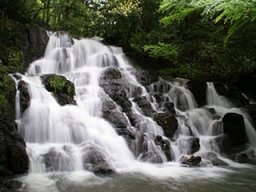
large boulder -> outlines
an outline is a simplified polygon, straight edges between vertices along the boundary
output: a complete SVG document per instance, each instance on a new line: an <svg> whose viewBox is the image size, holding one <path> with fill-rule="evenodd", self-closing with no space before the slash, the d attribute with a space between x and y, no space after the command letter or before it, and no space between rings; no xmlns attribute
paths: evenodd
<svg viewBox="0 0 256 192"><path fill-rule="evenodd" d="M238 147L245 144L248 140L246 133L245 126L245 124L243 116L241 114L233 113L226 113L222 119L223 123L223 127L224 135L225 133L228 137L230 141L231 147Z"/></svg>
<svg viewBox="0 0 256 192"><path fill-rule="evenodd" d="M84 169L95 173L98 174L107 174L114 173L115 171L115 169L108 163L107 158L100 150L95 147L91 146L93 147L86 147L84 152L85 152L83 156L83 165Z"/></svg>
<svg viewBox="0 0 256 192"><path fill-rule="evenodd" d="M75 93L75 89L74 84L63 76L52 74L48 75L41 76L41 77L45 86L45 87L48 91L53 93L57 101L60 105L72 104L76 104L76 102L74 99Z"/></svg>
<svg viewBox="0 0 256 192"><path fill-rule="evenodd" d="M44 55L45 48L49 39L49 37L48 37L45 29L41 27L34 27L27 29L22 39L17 39L17 42L22 46L20 47L24 53L25 61L26 64L28 64L38 59Z"/></svg>
<svg viewBox="0 0 256 192"><path fill-rule="evenodd" d="M124 137L129 144L131 143L131 139L132 141L135 137L133 133L128 129L129 125L128 119L124 114L124 113L119 110L117 106L112 100L105 98L102 104L102 117L112 124L113 126L116 130L118 134Z"/></svg>
<svg viewBox="0 0 256 192"><path fill-rule="evenodd" d="M49 149L46 153L42 155L43 163L45 164L46 170L47 172L58 171L73 171L74 169L73 160L74 162L74 160L72 156L73 150L72 152L72 147L68 145L64 145L61 149L58 149L53 147Z"/></svg>
<svg viewBox="0 0 256 192"><path fill-rule="evenodd" d="M153 117L157 124L162 127L166 137L171 138L173 137L178 127L178 123L177 119L176 119L174 114L169 112L163 112L159 113L155 113Z"/></svg>
<svg viewBox="0 0 256 192"><path fill-rule="evenodd" d="M192 93L199 107L202 106L203 106L207 104L206 95L207 85L205 81L195 80L191 80L187 82L187 87Z"/></svg>
<svg viewBox="0 0 256 192"><path fill-rule="evenodd" d="M190 167L192 167L199 166L201 161L202 161L202 158L200 156L188 155L186 156L182 156L179 161L181 161L179 162L183 165L186 165Z"/></svg>
<svg viewBox="0 0 256 192"><path fill-rule="evenodd" d="M141 88L136 86L129 83L127 79L125 79L119 69L115 68L107 68L103 73L100 78L100 85L113 101L114 101L121 107L123 112L131 112L131 111L132 104L128 97L134 97L139 96L142 92Z"/></svg>

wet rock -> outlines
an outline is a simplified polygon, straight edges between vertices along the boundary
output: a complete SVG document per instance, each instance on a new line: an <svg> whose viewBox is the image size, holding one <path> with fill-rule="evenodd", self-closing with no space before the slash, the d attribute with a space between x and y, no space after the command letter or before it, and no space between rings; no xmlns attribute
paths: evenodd
<svg viewBox="0 0 256 192"><path fill-rule="evenodd" d="M100 78L100 85L113 101L114 101L121 107L123 112L131 112L132 103L131 103L129 99L130 95L132 97L137 96L141 94L141 89L135 86L130 84L127 79L123 78L122 73L116 68L109 68L104 71L104 72Z"/></svg>
<svg viewBox="0 0 256 192"><path fill-rule="evenodd" d="M200 147L200 139L196 137L181 137L177 139L177 144L182 153L182 154L191 155L198 151L199 151Z"/></svg>
<svg viewBox="0 0 256 192"><path fill-rule="evenodd" d="M142 85L147 87L148 86L154 82L158 81L158 76L156 72L154 71L146 71L141 69L136 69L134 72L134 76L135 74L136 78Z"/></svg>
<svg viewBox="0 0 256 192"><path fill-rule="evenodd" d="M165 101L163 104L163 111L165 112L169 112L173 114L175 114L176 113L174 105L174 103L169 101Z"/></svg>
<svg viewBox="0 0 256 192"><path fill-rule="evenodd" d="M219 148L220 152L226 154L230 154L232 149L230 139L228 136L223 134L224 135L220 135L215 138L215 141L214 141Z"/></svg>
<svg viewBox="0 0 256 192"><path fill-rule="evenodd" d="M87 147L83 149L85 153L83 156L83 163L84 169L88 170L97 174L107 174L114 173L115 171L113 167L108 163L105 156L100 150L95 147Z"/></svg>
<svg viewBox="0 0 256 192"><path fill-rule="evenodd" d="M104 99L103 103L102 104L102 108L103 118L105 119L113 125L119 135L123 136L130 145L131 141L131 140L135 138L134 134L129 131L128 128L129 127L128 118L119 110L118 110L117 106L112 100L108 99Z"/></svg>
<svg viewBox="0 0 256 192"><path fill-rule="evenodd" d="M75 168L72 165L72 161L74 161L71 156L72 152L70 147L68 146L63 146L63 148L58 150L59 149L53 148L49 149L49 151L45 154L41 157L43 157L43 161L46 167L46 171L50 172L55 171L71 171Z"/></svg>
<svg viewBox="0 0 256 192"><path fill-rule="evenodd" d="M5 180L7 181L3 181L2 184L0 181L0 191L3 192L15 192L22 191L23 185L23 183L19 181L15 180Z"/></svg>
<svg viewBox="0 0 256 192"><path fill-rule="evenodd" d="M65 31L59 31L55 32L52 34L52 32L48 31L48 35L52 35L51 34L54 35L59 38L63 38L59 40L61 41L59 42L63 43L59 46L62 47L69 47L73 45L74 43L74 41L70 33Z"/></svg>
<svg viewBox="0 0 256 192"><path fill-rule="evenodd" d="M182 156L179 161L180 161L181 164L186 165L190 167L199 166L199 165L201 161L202 160L200 156L197 156L189 155L187 156Z"/></svg>
<svg viewBox="0 0 256 192"><path fill-rule="evenodd" d="M148 89L149 89L150 92L164 93L168 93L170 91L172 87L170 83L166 81L162 80L160 80L156 82L151 84Z"/></svg>
<svg viewBox="0 0 256 192"><path fill-rule="evenodd" d="M75 89L74 84L63 76L52 74L48 75L41 76L41 77L45 86L45 87L48 91L53 93L57 101L60 105L72 104L76 104L76 102L74 99L75 93Z"/></svg>
<svg viewBox="0 0 256 192"><path fill-rule="evenodd" d="M172 138L178 127L178 123L177 119L176 119L174 114L169 112L165 112L161 113L158 113L154 114L153 118L157 123L158 125L162 127L165 134L168 138Z"/></svg>
<svg viewBox="0 0 256 192"><path fill-rule="evenodd" d="M128 122L127 118L125 118L124 114L120 112L117 108L116 104L113 101L109 100L104 100L102 106L103 118L104 118L113 124L115 127L120 128L126 128L128 126Z"/></svg>
<svg viewBox="0 0 256 192"><path fill-rule="evenodd" d="M144 115L151 117L156 111L154 110L153 109L150 103L147 98L148 97L142 96L141 97L137 97L133 100L140 108Z"/></svg>
<svg viewBox="0 0 256 192"><path fill-rule="evenodd" d="M190 139L189 137L187 141L188 145L187 143L188 147L188 154L192 154L198 151L199 151L200 147L200 139L196 137L191 137Z"/></svg>
<svg viewBox="0 0 256 192"><path fill-rule="evenodd" d="M224 134L225 134L229 137L231 145L231 147L237 147L245 144L248 140L246 134L244 120L243 116L239 114L235 113L229 113L225 114L222 120L223 124L223 128Z"/></svg>
<svg viewBox="0 0 256 192"><path fill-rule="evenodd" d="M164 153L165 153L166 156L168 161L172 161L172 156L171 152L172 150L170 141L168 139L161 137L163 136L158 135L155 137L155 141L156 145L159 145Z"/></svg>
<svg viewBox="0 0 256 192"><path fill-rule="evenodd" d="M140 161L147 162L155 164L163 163L163 162L162 158L158 155L153 153L154 152L148 152L141 154L141 156L139 158Z"/></svg>
<svg viewBox="0 0 256 192"><path fill-rule="evenodd" d="M162 103L164 99L163 96L163 94L161 93L154 93L150 92L151 97L153 97L157 103Z"/></svg>
<svg viewBox="0 0 256 192"><path fill-rule="evenodd" d="M23 114L25 110L29 107L30 103L29 84L22 80L20 81L19 81L18 85L18 89L20 92L20 105L21 113Z"/></svg>
<svg viewBox="0 0 256 192"><path fill-rule="evenodd" d="M195 80L189 80L187 83L187 87L192 93L198 105L199 106L203 106L207 104L206 95L207 85L205 81Z"/></svg>
<svg viewBox="0 0 256 192"><path fill-rule="evenodd" d="M19 40L23 45L25 41L26 43L26 44L21 46L22 51L23 49L25 59L25 63L31 63L36 60L40 58L44 55L45 48L49 39L46 32L44 28L38 27L31 27L33 28L29 28L26 32L26 38L24 35L24 38Z"/></svg>
<svg viewBox="0 0 256 192"><path fill-rule="evenodd" d="M2 117L0 117L0 126L1 124L0 131L0 175L3 176L7 176L15 174L20 174L27 173L29 168L29 161L28 156L26 152L26 148L25 143L23 139L18 133L16 128L14 122L8 121Z"/></svg>
<svg viewBox="0 0 256 192"><path fill-rule="evenodd" d="M219 94L227 98L234 106L239 107L244 107L249 102L248 99L243 96L241 91L239 90L237 85L236 83L234 84L231 83L225 84L218 82L214 82L214 84L215 88L218 93Z"/></svg>
<svg viewBox="0 0 256 192"><path fill-rule="evenodd" d="M239 163L250 163L250 161L249 157L246 153L242 152L244 153L240 153L235 156L235 161Z"/></svg>
<svg viewBox="0 0 256 192"><path fill-rule="evenodd" d="M207 160L214 166L228 166L228 164L224 161L218 158L217 154L212 152L208 152L200 154L202 158Z"/></svg>
<svg viewBox="0 0 256 192"><path fill-rule="evenodd" d="M247 149L243 150L235 154L232 159L237 162L240 163L246 163L256 165L256 153L254 149Z"/></svg>

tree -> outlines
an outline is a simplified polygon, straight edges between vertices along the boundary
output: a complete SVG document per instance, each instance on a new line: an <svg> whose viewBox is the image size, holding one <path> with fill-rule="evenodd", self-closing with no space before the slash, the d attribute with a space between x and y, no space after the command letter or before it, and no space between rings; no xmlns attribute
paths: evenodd
<svg viewBox="0 0 256 192"><path fill-rule="evenodd" d="M242 28L247 25L253 24L256 19L256 0L245 0L247 1L241 0L185 0L181 1L173 0L163 0L160 6L159 10L169 14L161 19L162 24L168 25L176 21L180 22L190 15L195 13L195 12L199 13L203 17L207 19L212 19L214 23L222 22L229 25L228 34L226 38L226 41L238 30Z"/></svg>

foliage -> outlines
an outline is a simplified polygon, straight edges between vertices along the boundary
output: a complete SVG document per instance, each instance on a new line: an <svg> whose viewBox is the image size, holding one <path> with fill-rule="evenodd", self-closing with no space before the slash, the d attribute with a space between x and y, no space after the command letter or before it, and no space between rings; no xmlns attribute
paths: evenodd
<svg viewBox="0 0 256 192"><path fill-rule="evenodd" d="M164 58L164 59L172 61L173 59L177 58L178 54L178 47L174 45L170 44L167 44L159 42L158 43L157 45L146 45L144 46L144 50L149 53L150 56L156 58Z"/></svg>
<svg viewBox="0 0 256 192"><path fill-rule="evenodd" d="M17 37L21 37L21 34L35 24L42 26L49 30L62 30L69 31L73 37L90 36L98 36L103 37L104 43L123 47L126 54L136 61L139 66L161 70L161 73L170 73L185 77L207 76L211 78L214 77L221 77L250 72L256 70L256 42L255 38L256 34L256 0L139 0L28 0L5 0L0 4L0 9L4 9L4 15L2 15L0 31L1 35L0 40L0 59L4 66L8 66L9 71L20 70L23 58L22 54L17 46ZM23 30L14 30L17 28Z"/></svg>
<svg viewBox="0 0 256 192"><path fill-rule="evenodd" d="M163 17L161 20L162 24L168 25L176 21L180 22L190 15L196 12L200 13L203 17L212 19L216 23L221 21L225 24L230 24L230 29L229 27L227 38L226 36L226 41L239 29L243 28L244 26L252 23L256 18L255 0L245 0L247 1L241 0L185 0L181 1L173 0L163 0L160 6L159 10L163 12L168 12L167 16Z"/></svg>
<svg viewBox="0 0 256 192"><path fill-rule="evenodd" d="M58 94L62 92L64 92L71 96L73 96L75 92L74 88L75 87L70 84L69 83L64 76L50 75L45 79L47 79L46 84L46 85L50 91L52 91L56 94Z"/></svg>

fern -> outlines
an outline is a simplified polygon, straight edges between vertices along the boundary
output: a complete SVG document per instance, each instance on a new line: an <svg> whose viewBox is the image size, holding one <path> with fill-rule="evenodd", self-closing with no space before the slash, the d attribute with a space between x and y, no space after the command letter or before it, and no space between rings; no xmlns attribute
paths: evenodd
<svg viewBox="0 0 256 192"><path fill-rule="evenodd" d="M176 0L163 0L160 6L159 11L168 14L159 21L165 25L168 25L176 21L180 22L190 15L195 12L199 12L203 19L211 19L215 23L222 22L230 27L225 42L233 35L234 35L237 30L242 28L246 24L250 25L254 21L256 20L256 0L184 0L180 1Z"/></svg>

